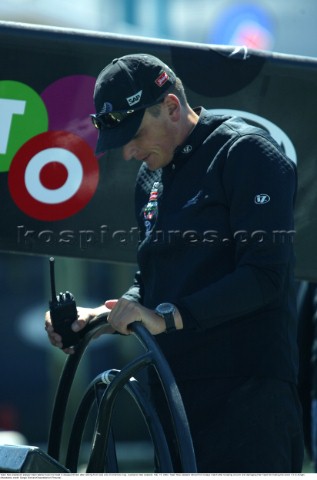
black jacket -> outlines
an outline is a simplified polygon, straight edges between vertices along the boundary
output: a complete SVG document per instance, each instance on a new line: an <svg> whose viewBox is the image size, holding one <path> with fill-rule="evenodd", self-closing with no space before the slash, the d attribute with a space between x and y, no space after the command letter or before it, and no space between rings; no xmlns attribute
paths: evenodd
<svg viewBox="0 0 317 480"><path fill-rule="evenodd" d="M294 260L292 243L294 234L293 211L296 188L296 168L270 136L265 131L249 125L239 118L216 116L201 108L199 122L188 138L176 151L172 162L162 170L151 172L144 163L140 168L136 188L136 209L141 235L138 253L139 270L135 278L135 283L125 295L153 309L161 302L172 302L180 309L185 329L168 335L162 334L156 337L178 380L209 377L267 376L295 382L297 373L296 312L293 273Z"/></svg>

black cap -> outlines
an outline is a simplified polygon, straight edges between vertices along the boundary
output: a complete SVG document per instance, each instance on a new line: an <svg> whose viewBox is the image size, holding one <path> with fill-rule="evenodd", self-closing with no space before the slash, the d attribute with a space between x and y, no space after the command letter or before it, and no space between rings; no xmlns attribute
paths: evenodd
<svg viewBox="0 0 317 480"><path fill-rule="evenodd" d="M132 54L114 60L101 71L96 81L94 93L94 101L97 114L101 120L101 125L97 142L96 153L101 153L109 149L120 147L128 143L137 131L141 123L146 108L157 103L164 97L164 93L175 83L176 77L174 72L161 60L149 54ZM116 112L123 113L122 119L109 128L102 123L103 116L107 117L108 114L116 114ZM125 116L126 111L130 113Z"/></svg>

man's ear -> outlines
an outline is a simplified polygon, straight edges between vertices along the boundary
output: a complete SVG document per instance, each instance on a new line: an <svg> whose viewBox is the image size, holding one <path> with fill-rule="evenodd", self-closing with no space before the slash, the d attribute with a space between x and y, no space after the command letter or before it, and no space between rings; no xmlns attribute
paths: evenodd
<svg viewBox="0 0 317 480"><path fill-rule="evenodd" d="M171 120L175 121L179 120L180 116L181 108L180 102L177 96L173 94L168 94L165 98L164 102L167 109L168 115L170 116Z"/></svg>

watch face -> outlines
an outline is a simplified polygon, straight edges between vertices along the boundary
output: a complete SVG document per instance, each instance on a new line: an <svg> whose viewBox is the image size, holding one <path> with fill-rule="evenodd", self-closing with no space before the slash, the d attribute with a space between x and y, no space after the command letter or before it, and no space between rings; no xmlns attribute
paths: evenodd
<svg viewBox="0 0 317 480"><path fill-rule="evenodd" d="M170 303L161 303L163 304L159 304L156 309L159 313L165 315L163 314L173 313L175 309L174 305L173 305Z"/></svg>

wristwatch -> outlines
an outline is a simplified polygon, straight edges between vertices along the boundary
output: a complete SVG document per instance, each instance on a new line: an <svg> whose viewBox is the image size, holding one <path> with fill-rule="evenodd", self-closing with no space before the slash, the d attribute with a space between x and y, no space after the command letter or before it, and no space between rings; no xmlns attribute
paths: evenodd
<svg viewBox="0 0 317 480"><path fill-rule="evenodd" d="M165 320L166 328L165 333L169 333L176 330L175 320L174 317L174 313L176 309L174 305L170 303L161 303L156 307L155 312Z"/></svg>

